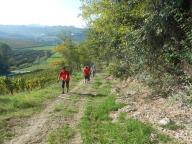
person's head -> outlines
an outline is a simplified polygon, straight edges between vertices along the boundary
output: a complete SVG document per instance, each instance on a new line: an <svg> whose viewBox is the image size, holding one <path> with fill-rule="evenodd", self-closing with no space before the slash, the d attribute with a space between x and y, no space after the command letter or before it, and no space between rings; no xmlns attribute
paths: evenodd
<svg viewBox="0 0 192 144"><path fill-rule="evenodd" d="M65 70L65 67L62 67L62 70Z"/></svg>

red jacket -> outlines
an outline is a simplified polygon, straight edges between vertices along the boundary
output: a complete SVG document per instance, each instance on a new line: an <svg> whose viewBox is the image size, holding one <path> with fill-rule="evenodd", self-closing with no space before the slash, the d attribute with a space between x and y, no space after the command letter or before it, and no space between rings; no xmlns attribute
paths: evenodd
<svg viewBox="0 0 192 144"><path fill-rule="evenodd" d="M90 74L90 69L85 67L83 70L84 77L85 76L89 76Z"/></svg>
<svg viewBox="0 0 192 144"><path fill-rule="evenodd" d="M69 72L65 70L61 70L59 74L60 81L61 80L69 81L70 80L70 76Z"/></svg>

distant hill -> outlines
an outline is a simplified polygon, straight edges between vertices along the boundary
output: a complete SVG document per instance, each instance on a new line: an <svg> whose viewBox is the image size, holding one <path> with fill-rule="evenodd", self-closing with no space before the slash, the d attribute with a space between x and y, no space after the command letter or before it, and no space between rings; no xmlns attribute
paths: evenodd
<svg viewBox="0 0 192 144"><path fill-rule="evenodd" d="M50 26L32 25L0 25L0 42L3 42L8 44L13 48L18 48L29 47L47 45L55 45L62 42L62 38L60 38L64 35L71 35L72 39L77 42L82 40L85 39L85 29L73 27L74 26Z"/></svg>

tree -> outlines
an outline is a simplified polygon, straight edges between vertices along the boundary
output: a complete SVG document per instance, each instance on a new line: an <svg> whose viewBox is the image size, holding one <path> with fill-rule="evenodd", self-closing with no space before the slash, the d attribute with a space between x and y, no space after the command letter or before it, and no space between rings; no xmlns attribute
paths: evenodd
<svg viewBox="0 0 192 144"><path fill-rule="evenodd" d="M9 68L10 60L11 51L10 47L6 44L2 43L0 43L0 74L7 72Z"/></svg>
<svg viewBox="0 0 192 144"><path fill-rule="evenodd" d="M91 63L91 57L88 44L87 43L87 42L74 43L69 36L64 39L64 42L56 47L55 50L57 52L61 53L63 57L63 65L71 67L69 68L75 70L80 70L82 65L89 64Z"/></svg>
<svg viewBox="0 0 192 144"><path fill-rule="evenodd" d="M176 84L171 80L174 79L178 85L182 81L183 71L180 67L182 60L192 64L192 24L192 15L191 0L171 0L167 1L163 0L82 0L82 15L87 21L89 28L88 42L97 59L104 61L110 67L110 71L116 76L125 78L129 76L133 76L144 71L148 73L160 87L160 89L164 90L168 87L163 84ZM171 77L169 83L167 77Z"/></svg>

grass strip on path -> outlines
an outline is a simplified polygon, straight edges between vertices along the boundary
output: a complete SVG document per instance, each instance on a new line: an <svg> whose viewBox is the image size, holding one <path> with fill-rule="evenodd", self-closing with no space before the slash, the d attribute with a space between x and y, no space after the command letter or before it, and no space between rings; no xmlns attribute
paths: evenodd
<svg viewBox="0 0 192 144"><path fill-rule="evenodd" d="M47 141L48 144L69 144L70 140L74 135L75 131L74 133L74 130L67 125L64 125L64 126L55 130L49 134Z"/></svg>

